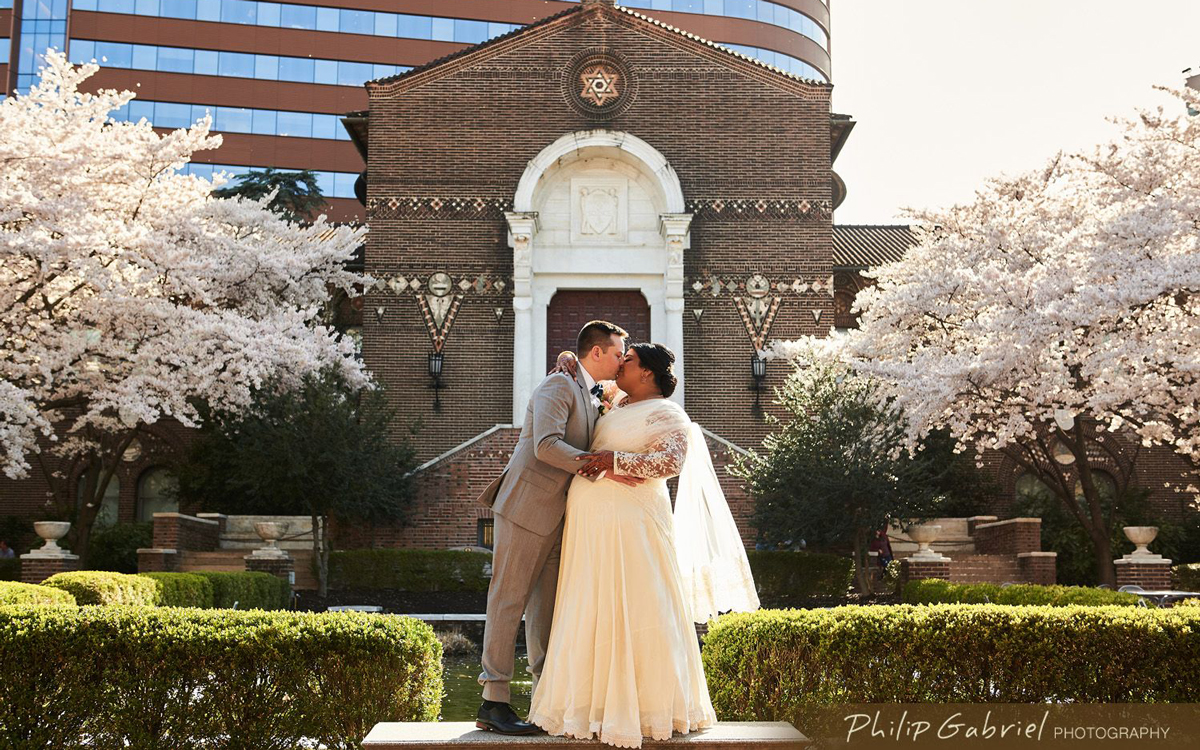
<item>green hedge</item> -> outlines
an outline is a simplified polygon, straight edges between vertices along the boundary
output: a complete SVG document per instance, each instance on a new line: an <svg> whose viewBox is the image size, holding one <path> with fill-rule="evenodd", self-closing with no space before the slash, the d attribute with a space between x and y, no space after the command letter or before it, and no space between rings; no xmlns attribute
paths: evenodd
<svg viewBox="0 0 1200 750"><path fill-rule="evenodd" d="M829 554L792 551L751 551L747 553L758 594L765 603L825 596L842 597L848 592L853 578L853 561L848 557Z"/></svg>
<svg viewBox="0 0 1200 750"><path fill-rule="evenodd" d="M47 605L76 606L75 598L69 593L61 589L46 586L7 581L0 581L0 606L11 605Z"/></svg>
<svg viewBox="0 0 1200 750"><path fill-rule="evenodd" d="M210 580L202 575L191 573L167 572L139 574L156 582L158 589L158 594L155 600L155 605L212 609L214 605L213 585Z"/></svg>
<svg viewBox="0 0 1200 750"><path fill-rule="evenodd" d="M329 586L334 589L391 589L415 592L444 591L469 591L486 592L490 581L484 574L484 566L491 562L491 556L480 552L383 549L362 549L330 552L329 564Z"/></svg>
<svg viewBox="0 0 1200 750"><path fill-rule="evenodd" d="M240 610L253 609L273 610L290 608L291 586L282 578L263 572L231 572L197 571L196 575L204 577L212 586L213 598L213 606L217 608L230 609L235 607Z"/></svg>
<svg viewBox="0 0 1200 750"><path fill-rule="evenodd" d="M820 610L764 611L723 616L710 626L702 653L707 679L718 717L728 721L788 720L802 729L815 708L844 704L879 703L1200 702L1200 608L1150 609L1127 607L1015 607L992 605L851 606Z"/></svg>
<svg viewBox="0 0 1200 750"><path fill-rule="evenodd" d="M84 736L90 747L178 748L211 747L293 750L305 736L330 748L358 748L363 737L379 721L435 721L438 715L442 690L441 647L429 625L408 618L357 613L302 613L212 611L143 607L0 607L0 664L4 664L4 679L0 681L0 736L19 748L79 747Z"/></svg>
<svg viewBox="0 0 1200 750"><path fill-rule="evenodd" d="M1173 586L1180 590L1195 591L1200 592L1200 563L1194 563L1190 564L1173 566L1172 570Z"/></svg>
<svg viewBox="0 0 1200 750"><path fill-rule="evenodd" d="M43 581L42 585L68 591L79 605L154 605L158 596L158 586L153 580L138 576L107 571L75 571L56 574Z"/></svg>
<svg viewBox="0 0 1200 750"><path fill-rule="evenodd" d="M1140 599L1136 595L1091 587L1057 586L1042 586L1026 584L1016 584L1002 587L994 584L958 584L938 579L923 579L907 583L903 592L903 600L910 604L963 603L979 604L984 603L1011 605L1037 605L1058 606L1077 605L1100 606L1106 605L1125 606L1137 606Z"/></svg>

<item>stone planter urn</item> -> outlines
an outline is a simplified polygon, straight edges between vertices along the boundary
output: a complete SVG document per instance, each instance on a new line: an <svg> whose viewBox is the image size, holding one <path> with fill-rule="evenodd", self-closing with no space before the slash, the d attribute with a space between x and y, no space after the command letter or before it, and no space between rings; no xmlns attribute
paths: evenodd
<svg viewBox="0 0 1200 750"><path fill-rule="evenodd" d="M276 546L276 542L285 534L288 524L279 522L255 522L254 527L256 532L266 546L255 550L252 554L257 557L283 557L287 554Z"/></svg>
<svg viewBox="0 0 1200 750"><path fill-rule="evenodd" d="M1128 540L1136 545L1136 549L1127 556L1132 557L1151 556L1158 557L1148 549L1148 545L1156 538L1159 531L1159 527L1149 526L1130 526L1122 528Z"/></svg>
<svg viewBox="0 0 1200 750"><path fill-rule="evenodd" d="M934 524L923 524L910 527L907 531L908 537L918 544L918 551L912 555L911 559L929 561L944 561L949 559L933 550L930 545L940 536L941 526Z"/></svg>
<svg viewBox="0 0 1200 750"><path fill-rule="evenodd" d="M35 531L44 541L43 546L33 551L40 556L63 556L70 553L58 545L58 540L67 534L71 526L70 522L58 521L38 521L33 524Z"/></svg>

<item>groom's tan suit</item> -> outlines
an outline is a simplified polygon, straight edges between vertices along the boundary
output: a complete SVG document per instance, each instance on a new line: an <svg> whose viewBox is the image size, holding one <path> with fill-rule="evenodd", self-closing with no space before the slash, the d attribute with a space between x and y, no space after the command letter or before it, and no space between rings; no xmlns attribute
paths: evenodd
<svg viewBox="0 0 1200 750"><path fill-rule="evenodd" d="M515 640L523 613L525 617L530 670L535 684L542 671L554 609L567 489L581 464L575 457L586 453L599 415L581 369L576 379L564 373L550 375L533 391L518 443L504 472L486 488L478 500L495 513L493 575L489 589L480 680L485 701L510 702L510 682L513 676Z"/></svg>

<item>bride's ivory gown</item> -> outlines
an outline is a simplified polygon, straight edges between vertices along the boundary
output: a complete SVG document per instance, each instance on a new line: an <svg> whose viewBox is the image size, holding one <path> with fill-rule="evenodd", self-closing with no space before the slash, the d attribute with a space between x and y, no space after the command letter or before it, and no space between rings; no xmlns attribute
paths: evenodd
<svg viewBox="0 0 1200 750"><path fill-rule="evenodd" d="M698 642L675 552L672 511L666 480L680 472L686 454L689 420L681 407L666 399L651 399L615 409L600 419L593 438L592 451L615 450L618 473L647 478L639 487L629 487L604 478L594 482L576 476L569 488L554 618L546 660L532 700L529 720L552 734L587 739L596 734L606 744L629 748L640 747L644 736L661 739L713 725L717 721L707 690Z"/></svg>

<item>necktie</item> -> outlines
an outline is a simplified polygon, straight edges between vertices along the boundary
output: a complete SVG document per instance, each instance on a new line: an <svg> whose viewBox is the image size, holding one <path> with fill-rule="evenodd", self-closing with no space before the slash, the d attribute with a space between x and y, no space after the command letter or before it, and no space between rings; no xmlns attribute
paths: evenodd
<svg viewBox="0 0 1200 750"><path fill-rule="evenodd" d="M601 400L603 391L601 387L597 382L590 390L591 394L597 398Z"/></svg>

